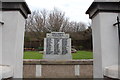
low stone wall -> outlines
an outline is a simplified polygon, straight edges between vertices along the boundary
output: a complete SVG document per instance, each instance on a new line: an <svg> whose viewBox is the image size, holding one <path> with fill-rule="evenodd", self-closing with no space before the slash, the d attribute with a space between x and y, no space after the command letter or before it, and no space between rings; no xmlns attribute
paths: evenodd
<svg viewBox="0 0 120 80"><path fill-rule="evenodd" d="M62 61L56 61L40 60L24 60L23 75L24 78L93 78L93 60L78 60Z"/></svg>

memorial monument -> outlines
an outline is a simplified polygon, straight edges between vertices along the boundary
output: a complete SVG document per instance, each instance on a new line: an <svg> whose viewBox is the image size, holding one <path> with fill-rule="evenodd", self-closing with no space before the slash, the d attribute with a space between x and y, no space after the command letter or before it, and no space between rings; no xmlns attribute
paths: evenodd
<svg viewBox="0 0 120 80"><path fill-rule="evenodd" d="M65 34L64 32L50 32L52 33L47 33L46 37L48 37L44 39L44 59L57 60L65 60L72 59L71 50L71 39L69 38L69 34Z"/></svg>

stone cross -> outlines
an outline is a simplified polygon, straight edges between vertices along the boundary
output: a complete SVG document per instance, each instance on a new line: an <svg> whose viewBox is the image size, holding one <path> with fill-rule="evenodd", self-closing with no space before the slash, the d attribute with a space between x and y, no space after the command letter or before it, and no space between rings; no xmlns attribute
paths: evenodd
<svg viewBox="0 0 120 80"><path fill-rule="evenodd" d="M44 59L48 59L63 60L72 59L71 56L71 39L69 38L69 34L65 34L64 32L51 32L53 33L48 33L46 36L48 37L44 39Z"/></svg>

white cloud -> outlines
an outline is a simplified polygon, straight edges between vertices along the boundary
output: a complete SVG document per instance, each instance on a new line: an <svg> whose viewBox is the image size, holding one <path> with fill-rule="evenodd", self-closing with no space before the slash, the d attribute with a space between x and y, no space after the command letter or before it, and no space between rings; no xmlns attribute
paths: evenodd
<svg viewBox="0 0 120 80"><path fill-rule="evenodd" d="M70 20L79 21L86 22L86 24L89 20L89 18L85 13L85 12L88 8L90 5L94 0L26 0L26 1L32 10L41 9L46 8L44 9L51 10L55 7L63 11L64 13L65 11L66 16L70 18Z"/></svg>

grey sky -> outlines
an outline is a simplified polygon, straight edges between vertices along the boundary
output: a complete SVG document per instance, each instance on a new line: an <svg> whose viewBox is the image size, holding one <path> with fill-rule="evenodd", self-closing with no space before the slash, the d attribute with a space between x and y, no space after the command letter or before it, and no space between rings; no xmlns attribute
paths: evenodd
<svg viewBox="0 0 120 80"><path fill-rule="evenodd" d="M87 23L90 21L88 15L85 14L86 11L94 0L27 0L25 1L29 4L28 5L32 11L35 10L39 10L37 9L41 10L42 9L53 10L53 8L57 8L64 12L65 12L66 16L71 20L69 21L74 21L81 22L79 21Z"/></svg>

